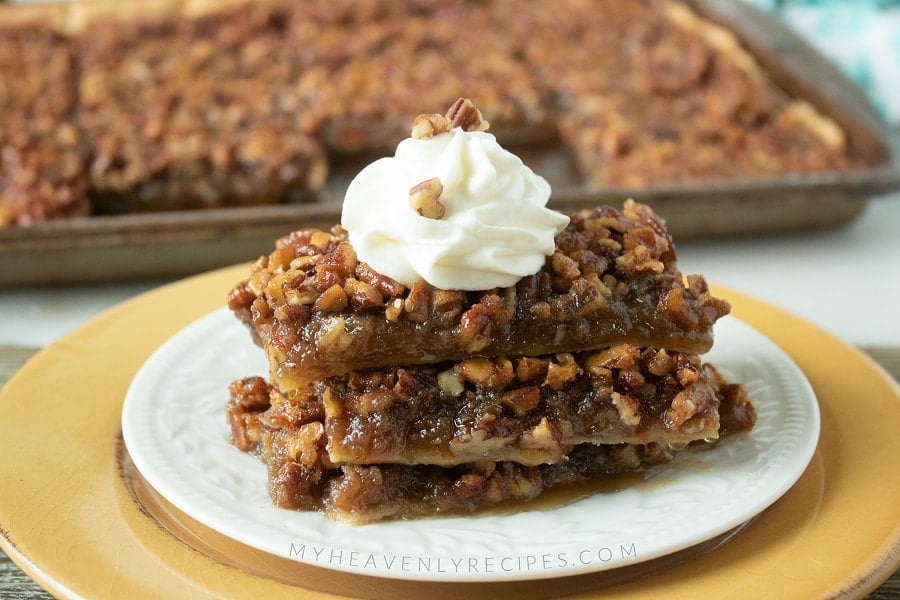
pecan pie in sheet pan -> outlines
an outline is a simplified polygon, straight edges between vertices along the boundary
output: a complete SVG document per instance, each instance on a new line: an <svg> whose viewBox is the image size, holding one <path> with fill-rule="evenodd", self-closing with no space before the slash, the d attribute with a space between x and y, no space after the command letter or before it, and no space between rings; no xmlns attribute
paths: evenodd
<svg viewBox="0 0 900 600"><path fill-rule="evenodd" d="M366 0L336 6L328 0L294 3L281 0L212 2L171 0L136 4L77 1L50 7L53 27L18 18L5 25L1 44L27 44L27 52L5 47L0 63L2 80L23 82L3 88L5 111L0 136L5 151L0 186L0 225L24 224L74 215L299 202L319 199L328 175L349 156L393 148L420 106L434 106L461 95L478 99L504 143L533 142L552 145L578 168L579 189L656 186L683 182L777 178L789 173L843 172L875 164L882 159L856 144L836 121L779 86L730 31L709 22L683 3L670 0L567 0L551 3L524 3L507 0L394 3ZM55 103L38 117L27 111L37 90ZM41 7L4 8L18 16L33 11L39 21ZM42 129L16 131L13 122Z"/></svg>

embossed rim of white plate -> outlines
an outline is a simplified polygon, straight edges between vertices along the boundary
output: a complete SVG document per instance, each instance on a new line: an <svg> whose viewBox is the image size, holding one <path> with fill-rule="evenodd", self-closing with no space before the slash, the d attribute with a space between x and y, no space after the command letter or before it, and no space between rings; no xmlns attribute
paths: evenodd
<svg viewBox="0 0 900 600"><path fill-rule="evenodd" d="M365 575L424 581L509 581L567 576L625 566L664 556L718 536L748 521L782 496L801 476L815 452L820 426L817 400L801 369L768 338L732 316L718 322L715 348L705 357L732 380L745 382L758 408L758 422L752 433L725 441L714 449L688 454L689 464L654 468L647 475L652 484L610 493L600 493L552 510L529 510L526 504L520 513L455 516L354 526L333 522L316 513L289 511L273 507L268 496L264 466L255 458L230 447L224 412L229 382L250 375L266 375L266 362L261 350L252 344L247 330L225 309L219 309L183 329L158 348L134 377L123 404L122 428L127 450L141 475L174 506L204 525L256 549L315 566Z"/></svg>

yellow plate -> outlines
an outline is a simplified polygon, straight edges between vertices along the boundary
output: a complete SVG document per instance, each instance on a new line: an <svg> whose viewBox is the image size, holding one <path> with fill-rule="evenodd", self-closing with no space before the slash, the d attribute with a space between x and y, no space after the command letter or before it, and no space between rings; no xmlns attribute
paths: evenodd
<svg viewBox="0 0 900 600"><path fill-rule="evenodd" d="M279 559L243 546L190 521L145 487L121 450L119 421L124 394L136 370L163 341L196 319L222 305L228 289L248 271L245 265L204 274L148 293L109 310L34 356L0 391L0 546L28 573L57 596L101 598L273 597L308 593L308 597L459 597L522 598L573 593L582 598L650 598L664 592L668 598L858 597L875 588L900 565L900 468L900 387L867 357L803 320L730 290L713 290L732 301L735 315L770 337L801 367L813 386L821 404L822 428L819 447L806 473L786 495L727 542L627 573L603 572L545 582L516 582L497 584L443 584L399 581L342 574Z"/></svg>

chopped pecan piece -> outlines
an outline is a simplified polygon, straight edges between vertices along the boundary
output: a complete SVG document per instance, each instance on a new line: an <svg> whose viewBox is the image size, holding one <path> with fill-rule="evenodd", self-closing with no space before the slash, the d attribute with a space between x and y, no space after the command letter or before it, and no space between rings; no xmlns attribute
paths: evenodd
<svg viewBox="0 0 900 600"><path fill-rule="evenodd" d="M483 117L481 113L472 102L472 101L466 98L460 98L447 110L446 117L450 124L450 129L460 127L465 131L487 131L489 128L489 123Z"/></svg>
<svg viewBox="0 0 900 600"><path fill-rule="evenodd" d="M443 191L443 186L438 178L435 177L421 182L409 189L409 198L410 206L420 215L426 218L438 220L444 216L446 211L446 207L439 199Z"/></svg>
<svg viewBox="0 0 900 600"><path fill-rule="evenodd" d="M415 139L427 139L439 134L448 132L450 129L450 122L444 115L436 114L420 114L414 118L412 126L411 137Z"/></svg>

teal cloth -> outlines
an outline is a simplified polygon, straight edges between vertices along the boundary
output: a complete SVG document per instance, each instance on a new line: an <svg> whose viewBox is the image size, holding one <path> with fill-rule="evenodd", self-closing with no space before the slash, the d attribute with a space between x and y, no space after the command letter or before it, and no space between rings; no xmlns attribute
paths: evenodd
<svg viewBox="0 0 900 600"><path fill-rule="evenodd" d="M884 118L892 125L900 125L900 0L743 0L761 9L773 14L805 38L824 55L836 63L847 76L861 87Z"/></svg>

